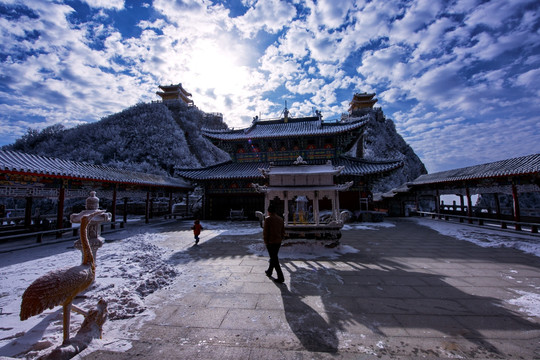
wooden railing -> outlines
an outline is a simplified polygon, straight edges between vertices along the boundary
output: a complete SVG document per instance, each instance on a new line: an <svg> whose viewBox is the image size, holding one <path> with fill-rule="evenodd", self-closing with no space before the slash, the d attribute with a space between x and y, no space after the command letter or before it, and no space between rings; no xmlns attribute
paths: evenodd
<svg viewBox="0 0 540 360"><path fill-rule="evenodd" d="M503 219L499 219L480 217L473 217L458 215L441 213L421 211L417 211L416 213L423 217L427 216L433 218L443 219L449 221L453 219L457 219L460 223L464 223L482 225L491 224L498 225L502 229L506 229L510 226L513 226L515 230L520 231L525 231L526 228L532 233L537 233L540 226L540 223L522 222L518 222L510 220Z"/></svg>
<svg viewBox="0 0 540 360"><path fill-rule="evenodd" d="M66 228L49 230L32 232L23 233L3 236L0 236L0 243L19 239L36 237L36 243L41 243L45 235L51 234L55 234L57 238L61 238L63 234L68 233L72 233L72 236L75 237L79 236L79 227L72 228ZM124 228L124 221L115 221L113 222L106 222L101 224L101 231L105 232L105 227L109 225L111 230L115 229L117 224L119 224L120 228Z"/></svg>

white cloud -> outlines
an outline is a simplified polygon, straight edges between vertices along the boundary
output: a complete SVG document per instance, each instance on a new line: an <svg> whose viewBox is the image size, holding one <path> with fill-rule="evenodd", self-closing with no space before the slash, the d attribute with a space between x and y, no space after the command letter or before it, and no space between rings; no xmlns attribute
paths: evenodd
<svg viewBox="0 0 540 360"><path fill-rule="evenodd" d="M410 73L404 61L408 55L408 51L404 48L400 46L395 45L385 48L364 52L362 59L362 63L357 69L358 73L368 78L370 82L374 84L383 81L393 81L398 82L407 77Z"/></svg>
<svg viewBox="0 0 540 360"><path fill-rule="evenodd" d="M535 0L514 0L510 1L504 0L493 0L491 1L482 3L480 5L463 9L464 10L469 10L465 20L466 25L473 27L481 25L485 25L495 29L507 26L511 18L526 5L535 3Z"/></svg>
<svg viewBox="0 0 540 360"><path fill-rule="evenodd" d="M311 29L316 29L320 27L326 27L332 29L340 27L344 23L348 13L354 6L354 0L319 0L315 2L311 0L306 0L306 6L311 10L307 21Z"/></svg>
<svg viewBox="0 0 540 360"><path fill-rule="evenodd" d="M301 59L308 55L308 42L313 36L305 27L301 27L298 22L294 22L291 26L289 30L280 41L280 45L279 50L284 54L291 54L294 58Z"/></svg>
<svg viewBox="0 0 540 360"><path fill-rule="evenodd" d="M415 34L436 20L438 14L442 8L442 0L418 0L414 2L411 2L403 17L393 22L390 36L393 41L400 42L404 42L410 44L418 43L419 39Z"/></svg>
<svg viewBox="0 0 540 360"><path fill-rule="evenodd" d="M0 129L19 136L32 121L28 117L41 117L40 128L60 121L68 126L85 121L92 121L141 101L156 100L157 84L180 82L190 91L197 106L206 111L223 112L230 126L246 126L259 111L262 117L277 116L286 98L295 115L309 114L315 106L327 119L346 111L353 91L378 91L379 104L395 118L397 127L432 170L456 163L483 151L482 144L491 137L494 145L520 152L514 143L528 146L528 152L540 151L529 139L538 138L538 97L540 93L538 45L540 41L537 26L540 16L538 3L532 0L501 1L457 0L451 2L420 0L357 1L331 0L241 0L244 7L228 10L230 4L204 0L155 0L152 4L154 15L138 22L140 36L126 35L108 17L113 9L129 12L132 8L121 1L92 2L91 16L74 25L68 21L78 15L72 7L58 3L29 0L23 3L32 12L12 19L0 17L0 54L6 54L0 63ZM433 139L442 136L448 141L447 152L432 148ZM498 126L513 132L505 137L497 133ZM518 124L529 131L528 139L519 140L525 133ZM482 156L503 155L498 149Z"/></svg>
<svg viewBox="0 0 540 360"><path fill-rule="evenodd" d="M83 2L87 4L91 7L96 8L111 9L120 10L124 8L124 0L80 0Z"/></svg>
<svg viewBox="0 0 540 360"><path fill-rule="evenodd" d="M320 89L324 84L324 80L320 79L308 79L307 78L300 80L298 84L293 84L290 80L286 84L286 88L293 93L302 94L313 94L320 90Z"/></svg>
<svg viewBox="0 0 540 360"><path fill-rule="evenodd" d="M514 82L516 85L521 86L528 88L538 88L538 84L540 84L540 68L535 68L537 69L530 70L517 76Z"/></svg>
<svg viewBox="0 0 540 360"><path fill-rule="evenodd" d="M292 5L284 1L278 0L259 0L242 16L238 17L233 20L234 24L248 37L255 36L259 30L264 30L270 33L275 33L282 29L283 27L288 25L292 19L296 16L296 8Z"/></svg>

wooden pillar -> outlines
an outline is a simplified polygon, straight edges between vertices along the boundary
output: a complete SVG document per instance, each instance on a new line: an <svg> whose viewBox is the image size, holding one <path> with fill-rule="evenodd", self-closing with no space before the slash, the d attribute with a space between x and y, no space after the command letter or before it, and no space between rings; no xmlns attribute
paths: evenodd
<svg viewBox="0 0 540 360"><path fill-rule="evenodd" d="M436 200L435 199L436 205L436 211L438 218L441 218L440 212L441 214L440 203L440 194L438 188L436 191L436 196L435 194Z"/></svg>
<svg viewBox="0 0 540 360"><path fill-rule="evenodd" d="M58 229L62 229L63 227L64 208L65 194L65 188L63 185L59 190L58 206L57 211L57 224L56 228ZM56 234L56 238L60 238L62 237L62 233L61 232L57 232Z"/></svg>
<svg viewBox="0 0 540 360"><path fill-rule="evenodd" d="M268 214L267 210L270 203L270 199L269 198L270 194L268 193L266 193L265 198L264 211L262 212L266 215L268 215Z"/></svg>
<svg viewBox="0 0 540 360"><path fill-rule="evenodd" d="M514 221L516 222L515 226L515 230L521 230L521 225L517 223L521 222L520 215L520 211L518 193L516 184L512 181L512 189L513 203L514 217Z"/></svg>
<svg viewBox="0 0 540 360"><path fill-rule="evenodd" d="M123 215L123 222L126 223L127 223L127 219L128 205L128 197L124 197Z"/></svg>
<svg viewBox="0 0 540 360"><path fill-rule="evenodd" d="M26 197L25 214L24 225L26 228L30 228L32 219L31 220L32 214L32 208L33 198L31 197Z"/></svg>
<svg viewBox="0 0 540 360"><path fill-rule="evenodd" d="M187 218L189 214L189 192L186 192L185 197L186 197L185 201L186 205L185 212L185 217Z"/></svg>
<svg viewBox="0 0 540 360"><path fill-rule="evenodd" d="M501 219L502 215L501 213L500 202L499 195L498 193L494 193L495 206L496 210L496 215L497 219Z"/></svg>
<svg viewBox="0 0 540 360"><path fill-rule="evenodd" d="M336 191L334 191L331 197L332 215L332 220L337 220L336 211Z"/></svg>
<svg viewBox="0 0 540 360"><path fill-rule="evenodd" d="M339 221L340 219L340 206L339 195L339 191L337 190L335 191L336 205L336 211L335 215L336 221ZM369 202L368 205L367 209L369 212Z"/></svg>
<svg viewBox="0 0 540 360"><path fill-rule="evenodd" d="M289 211L288 196L288 192L286 191L284 191L284 223L286 227L288 224Z"/></svg>
<svg viewBox="0 0 540 360"><path fill-rule="evenodd" d="M145 223L149 223L149 211L150 197L150 193L148 190L145 205Z"/></svg>
<svg viewBox="0 0 540 360"><path fill-rule="evenodd" d="M115 185L113 189L112 209L111 214L111 221L113 222L111 225L111 229L115 229L116 226L114 222L116 221L116 215L117 197L117 185Z"/></svg>
<svg viewBox="0 0 540 360"><path fill-rule="evenodd" d="M316 227L317 226L318 226L320 222L319 209L319 193L320 192L316 191L314 193L314 198L313 215Z"/></svg>
<svg viewBox="0 0 540 360"><path fill-rule="evenodd" d="M471 224L472 224L472 202L469 187L468 189L468 185L466 188L467 207L467 211L468 223Z"/></svg>
<svg viewBox="0 0 540 360"><path fill-rule="evenodd" d="M171 218L172 218L172 213L173 199L173 195L172 190L169 195L169 196L168 213Z"/></svg>

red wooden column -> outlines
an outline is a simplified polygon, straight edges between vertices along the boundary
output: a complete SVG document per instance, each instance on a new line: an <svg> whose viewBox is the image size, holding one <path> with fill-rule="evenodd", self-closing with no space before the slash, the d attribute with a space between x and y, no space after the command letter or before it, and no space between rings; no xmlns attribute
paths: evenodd
<svg viewBox="0 0 540 360"><path fill-rule="evenodd" d="M125 197L124 200L123 216L123 220L124 224L127 223L127 219L128 203L128 197Z"/></svg>
<svg viewBox="0 0 540 360"><path fill-rule="evenodd" d="M33 198L31 197L26 197L25 214L24 225L26 228L30 228L31 226L32 208Z"/></svg>
<svg viewBox="0 0 540 360"><path fill-rule="evenodd" d="M172 190L169 195L168 213L171 217L172 218L172 209L173 201L173 197Z"/></svg>
<svg viewBox="0 0 540 360"><path fill-rule="evenodd" d="M58 204L57 211L57 222L56 229L59 230L63 228L64 209L65 195L65 188L63 184L59 190ZM56 238L60 238L62 237L62 233L61 232L57 232L56 234Z"/></svg>
<svg viewBox="0 0 540 360"><path fill-rule="evenodd" d="M520 222L520 211L518 193L516 184L512 181L512 191L513 201L514 217L514 221L516 222L515 226L515 230L521 230L521 225L517 223Z"/></svg>
<svg viewBox="0 0 540 360"><path fill-rule="evenodd" d="M471 224L472 224L472 202L469 188L470 187L466 186L466 190L467 206L467 211L468 223Z"/></svg>

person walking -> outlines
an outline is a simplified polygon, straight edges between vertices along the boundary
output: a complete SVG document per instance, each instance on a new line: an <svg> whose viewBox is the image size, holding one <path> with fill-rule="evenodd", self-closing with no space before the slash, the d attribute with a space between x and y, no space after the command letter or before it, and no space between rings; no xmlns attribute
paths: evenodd
<svg viewBox="0 0 540 360"><path fill-rule="evenodd" d="M197 218L194 222L194 224L191 229L193 230L193 232L196 246L199 242L199 236L203 228L198 219Z"/></svg>
<svg viewBox="0 0 540 360"><path fill-rule="evenodd" d="M284 220L276 214L276 210L275 206L271 204L268 208L267 211L269 215L265 218L263 230L263 239L268 251L270 259L269 260L269 266L265 273L270 279L271 277L276 283L284 283L284 277L279 262L278 254L283 238L285 234L284 229ZM272 274L274 269L275 269L277 275L277 279L272 278Z"/></svg>

